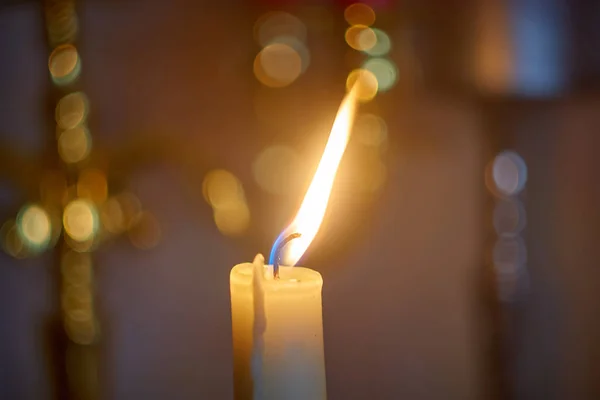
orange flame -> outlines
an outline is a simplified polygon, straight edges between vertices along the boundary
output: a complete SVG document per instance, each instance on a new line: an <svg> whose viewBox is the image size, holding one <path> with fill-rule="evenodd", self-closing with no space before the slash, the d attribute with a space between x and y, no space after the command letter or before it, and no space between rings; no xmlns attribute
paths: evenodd
<svg viewBox="0 0 600 400"><path fill-rule="evenodd" d="M271 255L271 263L273 263L277 248L282 241L291 234L298 233L302 236L291 241L282 252L281 260L283 265L293 266L299 261L317 234L323 220L334 181L339 165L349 140L356 109L357 97L356 99L357 84L347 95L341 104L331 130L330 135L320 162L302 203L293 221L281 234L275 243Z"/></svg>

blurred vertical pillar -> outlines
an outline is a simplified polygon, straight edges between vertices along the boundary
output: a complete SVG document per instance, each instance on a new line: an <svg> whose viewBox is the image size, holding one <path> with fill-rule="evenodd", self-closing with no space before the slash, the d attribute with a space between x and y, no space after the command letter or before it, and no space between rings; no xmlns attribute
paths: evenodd
<svg viewBox="0 0 600 400"><path fill-rule="evenodd" d="M524 158L529 172L528 187L523 197L527 218L527 227L524 233L528 256L529 289L525 297L508 302L496 298L496 308L490 304L491 337L490 382L496 387L495 398L510 399L563 399L560 379L562 338L560 329L561 325L560 286L557 278L559 265L555 254L556 242L548 226L553 212L555 185L549 166L554 160L555 133L558 120L553 100L567 90L570 74L567 40L569 29L563 0L479 0L472 24L473 34L471 76L475 92L480 99L484 120L487 127L488 154L490 162L499 151L512 148ZM494 204L490 202L486 220L491 221Z"/></svg>

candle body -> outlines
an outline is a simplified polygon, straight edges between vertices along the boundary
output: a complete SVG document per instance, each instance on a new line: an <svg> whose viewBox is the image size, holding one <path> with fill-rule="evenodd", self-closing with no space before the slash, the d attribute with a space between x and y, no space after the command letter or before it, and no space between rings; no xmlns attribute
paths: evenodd
<svg viewBox="0 0 600 400"><path fill-rule="evenodd" d="M247 263L234 266L230 276L234 361L235 400L326 400L325 370L322 325L322 304L321 300L322 278L318 272L303 267L280 267L280 279L272 279L272 267L258 267L254 264ZM257 281L254 271L263 272Z"/></svg>

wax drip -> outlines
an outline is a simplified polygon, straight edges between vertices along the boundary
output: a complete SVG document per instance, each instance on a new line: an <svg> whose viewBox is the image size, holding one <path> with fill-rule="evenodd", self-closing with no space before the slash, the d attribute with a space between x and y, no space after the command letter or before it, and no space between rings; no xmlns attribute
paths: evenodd
<svg viewBox="0 0 600 400"><path fill-rule="evenodd" d="M273 275L275 279L279 279L279 268L281 260L281 253L284 247L291 241L302 236L300 233L293 233L283 239L277 246L274 250L273 255L274 253L273 266Z"/></svg>

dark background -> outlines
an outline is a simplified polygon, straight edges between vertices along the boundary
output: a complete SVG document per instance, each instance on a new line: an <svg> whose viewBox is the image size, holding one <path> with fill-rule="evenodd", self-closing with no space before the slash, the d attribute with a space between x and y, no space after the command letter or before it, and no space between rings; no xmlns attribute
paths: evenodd
<svg viewBox="0 0 600 400"><path fill-rule="evenodd" d="M598 78L600 74L600 7L593 1L528 0L516 1L426 1L391 2L378 11L378 26L388 32L394 44L391 57L400 68L398 85L365 107L378 112L388 123L385 185L375 194L361 194L352 187L357 144L351 141L333 193L326 222L301 263L324 274L323 311L329 399L594 399L600 397L600 328L598 324L600 193L598 153L600 149ZM314 167L343 93L348 71L342 5L331 3L257 4L247 1L86 1L79 2L79 44L83 70L81 84L90 100L94 145L115 150L137 142L151 154L125 156L115 184L129 187L161 223L162 239L158 247L143 253L123 241L112 242L95 253L96 283L102 334L99 369L104 399L224 399L232 397L232 364L228 278L232 265L252 259L256 252L266 253L303 196L304 185L297 185L284 195L268 195L254 181L249 167L262 148L281 143L297 148L307 179ZM0 254L0 394L7 399L51 399L55 384L46 327L58 308L53 255L18 261ZM49 83L42 8L38 2L0 2L0 136L15 151L42 165L47 148ZM515 149L527 163L528 183L521 197L526 210L527 288L510 299L500 299L489 253L494 240L490 226L495 201L485 186L485 166L503 149ZM310 67L297 83L283 89L266 89L253 77L252 62L259 49L252 37L253 22L267 10L282 9L300 15L307 6L319 6L327 28L309 31ZM244 236L232 238L220 233L201 194L203 176L213 168L228 168L242 181L251 213L251 226ZM15 171L3 171L0 195L2 219L12 216L26 197L8 177ZM152 142L165 140L178 150L165 156L155 155ZM255 103L268 97L269 118L257 116Z"/></svg>

